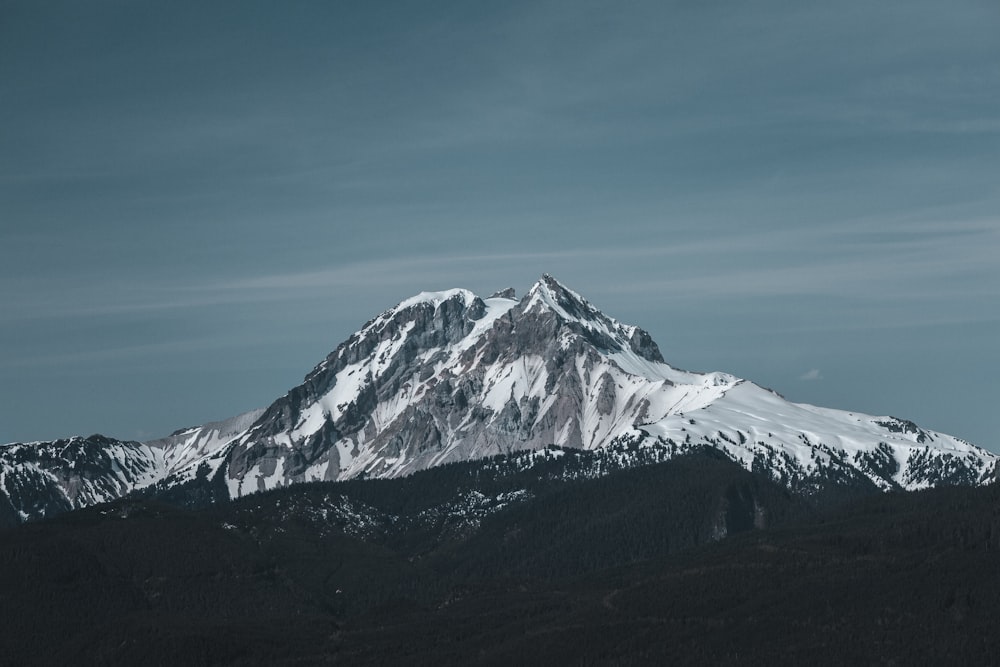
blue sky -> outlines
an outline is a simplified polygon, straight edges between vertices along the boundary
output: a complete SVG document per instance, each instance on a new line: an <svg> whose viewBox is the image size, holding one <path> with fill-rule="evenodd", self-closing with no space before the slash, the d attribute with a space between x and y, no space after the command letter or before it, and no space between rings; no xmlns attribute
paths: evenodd
<svg viewBox="0 0 1000 667"><path fill-rule="evenodd" d="M671 364L695 370L725 370L773 388L793 400L907 418L1000 451L1000 430L993 419L1000 351L1000 6L993 0L845 2L383 2L0 2L0 443L94 433L139 440L265 405L286 391L365 320L417 291L463 286L485 295L510 284L522 292L544 272L552 273L610 315L649 330Z"/></svg>

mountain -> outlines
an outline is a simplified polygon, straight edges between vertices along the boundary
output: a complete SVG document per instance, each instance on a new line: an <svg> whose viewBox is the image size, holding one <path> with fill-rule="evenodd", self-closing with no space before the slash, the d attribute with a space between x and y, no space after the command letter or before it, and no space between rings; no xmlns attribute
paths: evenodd
<svg viewBox="0 0 1000 667"><path fill-rule="evenodd" d="M700 447L711 446L749 470L760 471L789 488L809 493L831 484L910 490L945 484L982 484L995 478L997 456L960 439L921 428L909 421L791 403L772 391L725 373L692 373L668 365L648 332L606 316L578 294L546 274L518 301L510 288L483 299L464 289L420 293L369 321L306 376L304 382L264 409L146 443L124 443L103 438L0 447L0 486L18 518L32 518L153 487L161 491L193 484L212 485L214 497L236 497L305 481L398 477L444 464L555 447L609 453L619 467L666 459Z"/></svg>
<svg viewBox="0 0 1000 667"><path fill-rule="evenodd" d="M304 383L270 406L257 422L229 446L222 472L231 497L295 482L366 477L394 477L441 464L554 445L589 450L630 442L677 452L703 445L715 447L748 468L764 469L796 488L835 479L865 479L882 488L921 488L943 483L977 484L992 478L997 457L957 438L921 429L912 422L793 404L767 389L725 373L693 373L670 367L647 332L611 319L550 276L543 276L519 302L508 291L484 300L463 289L419 294L372 320L341 345L307 376Z"/></svg>
<svg viewBox="0 0 1000 667"><path fill-rule="evenodd" d="M118 440L100 435L72 438L46 442L18 443L0 446L0 527L40 518L113 500L161 482L166 478L183 479L193 465L195 477L197 467L235 437L244 432L264 411L256 410L222 421L177 431L170 436L145 443Z"/></svg>
<svg viewBox="0 0 1000 667"><path fill-rule="evenodd" d="M164 452L141 443L120 441L99 435L46 442L20 443L0 446L0 527L26 520L35 519L112 500L162 479L166 466Z"/></svg>

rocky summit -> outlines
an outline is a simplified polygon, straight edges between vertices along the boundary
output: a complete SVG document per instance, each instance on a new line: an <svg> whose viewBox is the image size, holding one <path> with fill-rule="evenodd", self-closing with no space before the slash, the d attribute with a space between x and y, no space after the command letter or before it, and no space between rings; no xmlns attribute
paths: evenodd
<svg viewBox="0 0 1000 667"><path fill-rule="evenodd" d="M443 464L554 447L619 452L619 460L660 460L710 445L749 470L762 471L791 488L806 491L830 482L873 485L882 489L915 489L944 484L982 484L995 478L997 456L960 439L924 429L907 420L794 404L768 389L725 373L696 373L670 367L647 331L614 320L547 274L519 300L510 288L483 299L464 289L420 293L372 319L340 345L297 386L268 407L146 443L120 443L106 439L71 446L37 443L0 447L1 487L13 512L22 519L46 515L50 508L79 507L153 485L165 489L197 479L212 480L232 498L298 482L358 478L392 478ZM99 460L94 451L108 452L106 466L77 462ZM32 498L31 485L45 487L45 502ZM128 464L113 463L120 451Z"/></svg>

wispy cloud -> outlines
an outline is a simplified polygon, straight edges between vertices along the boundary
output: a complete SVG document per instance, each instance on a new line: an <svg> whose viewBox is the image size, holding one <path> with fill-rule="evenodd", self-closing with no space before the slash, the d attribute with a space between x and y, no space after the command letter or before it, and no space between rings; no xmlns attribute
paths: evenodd
<svg viewBox="0 0 1000 667"><path fill-rule="evenodd" d="M799 380L806 381L815 381L823 379L821 373L819 369L811 369L800 376L799 375Z"/></svg>
<svg viewBox="0 0 1000 667"><path fill-rule="evenodd" d="M655 298L659 304L806 297L843 299L844 326L850 326L851 308L880 307L883 312L912 310L904 319L911 322L918 313L924 320L996 319L995 310L968 307L969 303L1000 297L1000 284L996 280L996 257L1000 255L1000 222L991 219L947 220L945 211L938 220L866 219L825 225L721 230L716 237L695 236L639 245L612 241L604 246L554 247L518 251L508 242L493 252L468 252L446 249L438 253L364 259L318 268L237 275L197 281L184 274L155 278L138 275L131 281L102 281L63 289L53 283L41 294L13 289L0 298L8 323L33 319L142 315L190 309L338 300L366 301L369 309L420 290L465 287L487 293L510 284L521 289L544 272L552 273L596 298Z"/></svg>
<svg viewBox="0 0 1000 667"><path fill-rule="evenodd" d="M56 353L47 351L43 354L19 357L15 359L0 359L0 368L19 369L82 367L98 364L113 367L124 362L134 365L154 365L158 362L165 364L164 359L191 357L198 353L227 350L236 345L247 346L258 341L259 337L244 338L219 334L212 336L197 336L178 340L140 343L108 344L95 344L84 350Z"/></svg>

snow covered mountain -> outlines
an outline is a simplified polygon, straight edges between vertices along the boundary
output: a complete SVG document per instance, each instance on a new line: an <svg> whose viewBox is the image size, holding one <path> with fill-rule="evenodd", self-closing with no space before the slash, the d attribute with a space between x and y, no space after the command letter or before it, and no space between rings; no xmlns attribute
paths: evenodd
<svg viewBox="0 0 1000 667"><path fill-rule="evenodd" d="M0 526L48 516L117 498L161 479L166 468L163 452L137 442L124 442L98 435L52 441L0 446Z"/></svg>
<svg viewBox="0 0 1000 667"><path fill-rule="evenodd" d="M198 465L247 429L264 411L255 410L224 421L180 430L168 437L144 443L118 440L99 435L44 442L20 443L0 446L0 526L9 525L113 500L168 479L182 479L193 465L190 476L196 475Z"/></svg>
<svg viewBox="0 0 1000 667"><path fill-rule="evenodd" d="M717 447L748 468L764 469L793 486L859 473L882 488L916 489L940 483L981 483L993 478L996 456L951 436L922 430L910 422L790 403L772 391L724 373L692 373L669 367L646 331L608 318L579 295L546 274L518 301L510 289L484 300L465 290L424 293L405 301L366 324L306 377L305 382L271 405L254 426L230 445L223 473L232 497L296 481L343 479L358 476L393 477L445 463L555 445L590 450L628 441L675 452L701 445Z"/></svg>
<svg viewBox="0 0 1000 667"><path fill-rule="evenodd" d="M804 489L830 482L864 481L885 489L916 489L939 484L982 484L995 478L998 457L958 438L922 429L911 422L790 403L774 392L725 373L692 373L668 366L649 333L606 316L579 295L546 274L518 301L509 288L485 300L464 289L420 293L369 321L306 376L304 382L267 408L142 444L111 442L102 450L117 463L82 474L65 442L0 447L0 486L24 518L38 514L13 499L10 480L41 476L52 493L59 489L73 508L154 484L164 488L200 477L223 483L232 497L298 482L366 477L392 478L451 462L557 447L617 452L619 465L664 459L699 446L713 446L749 469L763 471L793 488ZM76 447L101 451L101 444Z"/></svg>

